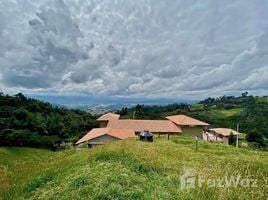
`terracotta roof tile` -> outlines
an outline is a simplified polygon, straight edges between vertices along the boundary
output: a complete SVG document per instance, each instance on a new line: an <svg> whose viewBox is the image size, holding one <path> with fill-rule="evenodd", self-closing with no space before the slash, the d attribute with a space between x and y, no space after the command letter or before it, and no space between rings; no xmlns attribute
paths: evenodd
<svg viewBox="0 0 268 200"><path fill-rule="evenodd" d="M145 130L149 130L150 132L161 133L182 133L181 128L172 122L167 120L116 120L112 121L109 121L107 127L121 129L131 129L135 131L136 132L140 132Z"/></svg>
<svg viewBox="0 0 268 200"><path fill-rule="evenodd" d="M120 118L120 115L112 113L107 113L101 116L96 120L100 121L104 121L117 120Z"/></svg>
<svg viewBox="0 0 268 200"><path fill-rule="evenodd" d="M177 124L178 125L184 125L201 126L208 126L209 124L204 122L190 117L185 115L175 115L171 116L165 117L169 120Z"/></svg>
<svg viewBox="0 0 268 200"><path fill-rule="evenodd" d="M75 143L78 144L79 144L90 140L104 135L109 135L116 138L121 139L125 139L129 137L133 137L135 136L135 132L133 130L127 129L120 129L102 128L95 128L90 131L84 136L79 140Z"/></svg>
<svg viewBox="0 0 268 200"><path fill-rule="evenodd" d="M228 128L213 128L215 129L210 129L208 130L213 131L221 135L226 136L235 135L240 134L242 134L232 129Z"/></svg>

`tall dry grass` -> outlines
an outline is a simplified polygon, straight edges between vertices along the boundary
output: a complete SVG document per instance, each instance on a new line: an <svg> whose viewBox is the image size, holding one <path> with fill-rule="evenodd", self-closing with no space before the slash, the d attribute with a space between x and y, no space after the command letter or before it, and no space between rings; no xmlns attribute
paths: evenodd
<svg viewBox="0 0 268 200"><path fill-rule="evenodd" d="M254 151L242 149L238 149L225 145L200 142L198 151L195 150L195 145L193 140L189 138L177 137L172 137L168 142L165 137L157 138L154 143L147 143L141 142L131 139L112 143L99 147L91 149L76 150L71 150L59 152L43 152L43 158L39 159L34 159L23 162L17 162L15 157L7 161L0 160L1 166L6 167L8 162L12 163L13 167L9 168L1 179L0 189L5 188L0 198L7 199L267 199L267 183L265 178L268 177L268 156L266 152ZM205 180L236 176L240 176L243 178L255 178L258 182L258 187L254 188L242 187L225 187L221 188L210 187L203 183L202 188L196 187L191 189L181 190L181 186L180 175L188 173L201 177ZM36 154L39 150L32 149L30 154Z"/></svg>

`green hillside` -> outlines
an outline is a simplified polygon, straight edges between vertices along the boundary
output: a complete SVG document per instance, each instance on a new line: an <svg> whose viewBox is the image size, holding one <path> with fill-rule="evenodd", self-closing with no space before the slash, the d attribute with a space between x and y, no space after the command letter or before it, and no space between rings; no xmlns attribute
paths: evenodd
<svg viewBox="0 0 268 200"><path fill-rule="evenodd" d="M165 119L166 116L184 114L204 121L208 123L213 127L231 128L236 129L239 123L239 131L246 134L248 142L255 147L259 147L263 149L268 149L268 97L266 96L261 97L247 96L247 93L243 93L242 96L234 97L236 96L223 96L216 98L212 98L210 97L195 104L176 103L167 105L153 106L140 105L130 108L123 108L116 113L121 114L121 118L131 118L135 117L137 119Z"/></svg>
<svg viewBox="0 0 268 200"><path fill-rule="evenodd" d="M97 126L96 117L84 111L67 109L62 107L55 106L48 103L25 97L24 95L20 93L14 96L4 95L0 92L0 146L22 146L48 148L56 148L61 142L74 142L92 128Z"/></svg>
<svg viewBox="0 0 268 200"><path fill-rule="evenodd" d="M192 139L174 136L168 141L164 137L156 139L155 143L145 143L130 139L109 144L91 149L80 149L55 152L40 149L20 148L0 148L0 186L1 194L0 199L121 199L234 199L267 199L267 189L268 165L268 156L267 152L239 149L229 146L200 142L198 151L195 150L195 144ZM234 186L222 188L209 186L206 181L225 178L225 176L257 179L257 188ZM186 173L203 178L205 184L200 187L183 190L180 176Z"/></svg>

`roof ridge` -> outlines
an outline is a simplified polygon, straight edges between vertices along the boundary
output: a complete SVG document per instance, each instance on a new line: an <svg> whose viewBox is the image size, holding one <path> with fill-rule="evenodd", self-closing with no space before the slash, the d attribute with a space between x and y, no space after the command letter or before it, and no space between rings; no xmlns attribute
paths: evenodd
<svg viewBox="0 0 268 200"><path fill-rule="evenodd" d="M183 118L180 123L181 123L185 120L186 116L187 115L183 115L182 114Z"/></svg>

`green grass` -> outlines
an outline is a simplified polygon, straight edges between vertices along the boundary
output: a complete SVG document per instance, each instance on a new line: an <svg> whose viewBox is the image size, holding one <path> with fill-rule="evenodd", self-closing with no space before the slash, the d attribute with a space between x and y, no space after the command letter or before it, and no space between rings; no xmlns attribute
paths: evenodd
<svg viewBox="0 0 268 200"><path fill-rule="evenodd" d="M5 147L1 147L0 150L0 190L2 194L5 194L8 190L10 194L11 192L19 186L24 184L32 179L34 176L39 174L38 169L43 161L47 159L51 156L54 156L54 152L47 150L42 149L24 148L14 148L16 147L9 148ZM0 200L1 196L0 194Z"/></svg>
<svg viewBox="0 0 268 200"><path fill-rule="evenodd" d="M255 97L258 103L268 103L268 97L266 96L267 97L263 96L265 97Z"/></svg>
<svg viewBox="0 0 268 200"><path fill-rule="evenodd" d="M43 149L27 148L26 147L22 148L16 147L1 147L0 150L0 163L9 167L15 167L13 166L17 164L15 163L26 163L30 161L38 161L51 155L53 155L55 154L51 151Z"/></svg>
<svg viewBox="0 0 268 200"><path fill-rule="evenodd" d="M202 104L192 104L191 107L190 111L191 110L192 111L196 111L203 110L204 109L204 105Z"/></svg>
<svg viewBox="0 0 268 200"><path fill-rule="evenodd" d="M218 110L213 110L211 111L211 115L214 117L220 118L224 118L232 116L240 113L241 112L241 108L236 108L232 109Z"/></svg>
<svg viewBox="0 0 268 200"><path fill-rule="evenodd" d="M59 152L53 152L45 150L24 148L0 148L1 181L0 186L1 190L0 199L122 199L241 199L267 199L267 184L264 179L268 177L268 154L265 152L240 149L225 145L199 142L199 151L195 151L195 143L191 138L173 137L168 141L163 137L157 138L154 143L141 142L131 139L112 143L91 149L67 150ZM206 180L220 178L227 176L236 176L256 178L259 187L255 188L236 187L224 188L215 188L205 185L188 190L181 190L181 182L179 177L186 172L201 176Z"/></svg>

